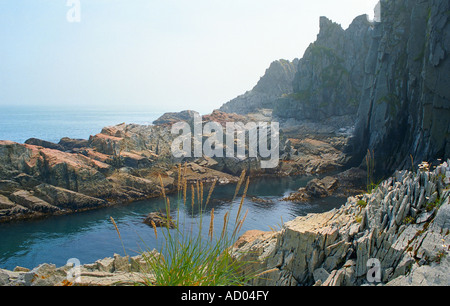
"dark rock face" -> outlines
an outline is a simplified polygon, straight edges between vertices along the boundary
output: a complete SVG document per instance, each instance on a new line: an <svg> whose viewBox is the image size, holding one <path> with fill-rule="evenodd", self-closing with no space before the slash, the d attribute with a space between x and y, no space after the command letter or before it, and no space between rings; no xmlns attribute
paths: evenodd
<svg viewBox="0 0 450 306"><path fill-rule="evenodd" d="M450 153L450 49L449 1L429 0L401 0L391 1L381 0L381 14L375 23L369 22L366 15L357 17L346 31L323 16L320 20L320 32L315 42L310 45L301 59L293 62L295 72L293 78L274 78L279 64L275 62L253 90L224 105L221 110L228 112L251 113L263 108L273 109L272 118L283 123L295 119L302 124L309 122L322 122L335 118L345 118L347 129L355 124L353 140L345 151L353 156L348 165L355 166L363 165L368 149L375 158L375 169L381 176L402 168L410 168L412 161L416 166L419 162L447 158ZM261 92L269 98L262 99Z"/></svg>
<svg viewBox="0 0 450 306"><path fill-rule="evenodd" d="M71 150L83 148L88 147L89 143L88 144L88 140L80 139L72 139L67 137L63 137L58 144L66 151L71 151Z"/></svg>
<svg viewBox="0 0 450 306"><path fill-rule="evenodd" d="M383 1L381 3L381 22L375 25L372 35L372 42L365 64L365 74L364 89L358 112L358 120L355 132L354 144L355 162L360 162L369 149L374 153L378 170L388 172L398 168L411 168L412 159L417 163L438 158L443 158L450 156L450 61L449 55L450 47L450 1L429 0L425 1L411 0Z"/></svg>
<svg viewBox="0 0 450 306"><path fill-rule="evenodd" d="M176 226L175 222L171 216L167 216L166 214L162 213L154 212L156 213L151 213L147 215L143 222L148 225L156 227L164 227L172 229L176 228Z"/></svg>
<svg viewBox="0 0 450 306"><path fill-rule="evenodd" d="M299 61L296 74L293 80L293 93L278 100L274 105L274 116L282 118L294 118L298 120L310 119L316 121L335 116L356 114L363 83L364 71L364 61L370 45L370 34L372 25L368 20L366 15L361 15L354 20L347 30L343 30L341 26L324 17L320 18L320 31L315 42L310 45L303 56Z"/></svg>
<svg viewBox="0 0 450 306"><path fill-rule="evenodd" d="M264 108L272 109L275 102L283 95L288 95L293 92L292 83L297 69L298 59L291 61L284 60L274 61L266 71L264 75L253 89L223 105L219 110L227 113L246 114L252 113Z"/></svg>
<svg viewBox="0 0 450 306"><path fill-rule="evenodd" d="M39 146L46 148L58 150L62 150L64 149L61 145L57 144L47 141L35 138L31 138L27 140L26 139L25 144L27 144Z"/></svg>

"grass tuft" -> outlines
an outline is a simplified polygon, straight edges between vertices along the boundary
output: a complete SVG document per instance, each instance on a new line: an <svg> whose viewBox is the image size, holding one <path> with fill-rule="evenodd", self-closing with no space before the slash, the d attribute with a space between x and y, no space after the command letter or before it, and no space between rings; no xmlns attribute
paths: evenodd
<svg viewBox="0 0 450 306"><path fill-rule="evenodd" d="M214 237L215 209L211 209L209 224L208 239L203 238L202 227L204 210L209 203L216 185L216 180L212 185L209 191L205 205L203 207L203 183L197 182L191 185L192 207L198 206L200 213L200 218L196 219L198 223L187 227L187 222L176 224L184 224L184 228L177 227L173 229L164 226L157 231L156 226L152 224L156 236L164 237L160 252L145 250L140 253L148 265L147 277L144 277L144 284L151 286L240 286L248 284L250 280L255 278L259 271L242 273L249 270L244 268L248 263L235 260L231 253L233 245L236 241L248 214L248 209L242 218L241 214L243 205L250 181L247 177L238 212L234 221L233 228L229 229L231 213L227 212L224 216L222 232L220 236ZM187 192L189 188L180 167L178 169L178 212L181 204L185 205ZM161 186L161 194L167 207L167 216L170 216L170 202L165 193L162 179L159 175ZM237 196L239 190L245 179L245 171L243 171L238 182L233 199ZM153 254L151 257L146 254Z"/></svg>

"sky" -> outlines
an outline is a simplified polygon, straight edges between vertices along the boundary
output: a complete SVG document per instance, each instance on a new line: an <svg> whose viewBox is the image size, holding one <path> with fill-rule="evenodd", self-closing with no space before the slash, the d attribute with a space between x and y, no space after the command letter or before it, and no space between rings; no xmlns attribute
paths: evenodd
<svg viewBox="0 0 450 306"><path fill-rule="evenodd" d="M301 58L306 48L315 40L319 30L319 16L326 16L346 28L357 15L368 14L372 17L377 0L129 0L0 0L0 107L25 106L64 108L108 109L164 112L191 109L204 113L208 113L234 98L253 88L273 60Z"/></svg>

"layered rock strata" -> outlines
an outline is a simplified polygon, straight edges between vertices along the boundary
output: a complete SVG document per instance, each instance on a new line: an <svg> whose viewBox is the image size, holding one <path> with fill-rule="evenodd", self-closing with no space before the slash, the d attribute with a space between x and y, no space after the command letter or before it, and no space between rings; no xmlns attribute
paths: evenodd
<svg viewBox="0 0 450 306"><path fill-rule="evenodd" d="M450 260L448 256L450 241L450 167L445 163L433 171L399 172L381 183L373 193L349 198L346 204L339 209L320 214L311 214L286 223L281 231L268 233L256 231L245 234L235 245L235 256L240 260L253 263L247 269L263 272L262 277L255 280L253 285L320 285L329 286L373 284L402 285L450 285Z"/></svg>
<svg viewBox="0 0 450 306"><path fill-rule="evenodd" d="M159 253L152 251L133 256L121 256L116 254L111 258L106 258L99 260L92 264L76 265L72 262L62 267L57 267L53 264L43 264L31 270L26 268L17 267L12 271L4 270L0 269L0 286L36 286L40 287L45 286L132 286L150 284L154 280L153 275L149 269L148 262L150 257L159 256Z"/></svg>

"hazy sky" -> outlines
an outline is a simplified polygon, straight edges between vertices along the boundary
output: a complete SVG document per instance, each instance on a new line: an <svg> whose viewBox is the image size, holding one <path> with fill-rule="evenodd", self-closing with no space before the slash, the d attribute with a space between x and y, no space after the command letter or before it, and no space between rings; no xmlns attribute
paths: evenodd
<svg viewBox="0 0 450 306"><path fill-rule="evenodd" d="M308 45L315 40L319 30L319 16L326 16L346 28L356 16L366 13L372 16L377 0L149 0L81 0L80 22L68 23L67 14L71 8L67 6L67 0L0 0L0 106L17 105L73 106L98 109L109 108L132 110L176 111L191 109L206 113L252 88L273 60L301 58Z"/></svg>

